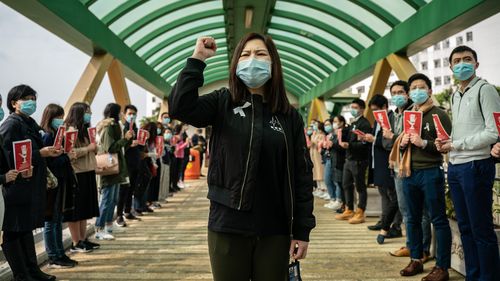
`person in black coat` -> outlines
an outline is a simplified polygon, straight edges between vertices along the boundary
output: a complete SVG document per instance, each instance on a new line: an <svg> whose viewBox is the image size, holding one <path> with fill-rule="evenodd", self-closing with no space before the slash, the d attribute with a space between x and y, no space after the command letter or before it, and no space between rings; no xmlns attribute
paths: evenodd
<svg viewBox="0 0 500 281"><path fill-rule="evenodd" d="M235 49L229 72L229 88L223 88L199 97L198 88L203 86L205 60L215 54L217 47L213 37L202 37L197 40L195 51L180 74L169 98L169 112L171 117L199 128L211 125L213 129L210 144L211 161L208 174L208 197L211 203L208 227L208 244L213 276L215 281L238 280L284 280L288 275L288 259L301 259L306 257L310 232L315 226L312 189L313 185L312 164L306 144L302 117L289 103L286 94L279 55L272 39L262 34L250 33L243 37Z"/></svg>
<svg viewBox="0 0 500 281"><path fill-rule="evenodd" d="M372 161L370 164L374 171L374 185L377 186L382 199L382 205L381 228L380 233L377 237L377 241L379 244L383 244L386 238L393 238L400 237L403 235L396 230L401 228L397 224L394 229L390 232L392 224L398 212L398 203L393 174L392 170L389 167L389 157L392 147L392 146L383 141L383 130L381 126L378 122L375 122L372 134L366 134L363 140L372 144ZM380 110L388 110L388 100L382 95L376 95L370 100L369 105L373 111ZM393 111L388 111L389 125L393 119Z"/></svg>
<svg viewBox="0 0 500 281"><path fill-rule="evenodd" d="M55 280L55 276L43 273L38 266L32 230L44 226L45 204L47 179L46 178L47 168L44 157L56 157L62 154L62 150L57 150L53 147L44 147L40 131L42 131L39 125L29 116L36 111L36 92L30 87L26 85L19 85L10 90L7 99L7 106L11 114L7 118L0 127L0 134L4 139L2 147L7 157L7 163L10 169L14 169L13 142L29 139L32 144L32 169L23 172L12 182L4 188L4 195L6 206L3 227L3 240L2 249L16 280Z"/></svg>
<svg viewBox="0 0 500 281"><path fill-rule="evenodd" d="M57 157L47 159L47 166L57 179L57 187L47 190L47 203L45 216L44 237L45 247L49 260L49 267L72 267L78 263L66 256L62 236L62 225L64 214L70 214L74 209L75 194L77 181L70 161L77 158L74 150L66 154L63 154ZM45 109L40 123L44 131L43 140L45 146L50 146L54 144L55 138L59 127L64 127L64 110L61 106L54 104L49 104Z"/></svg>

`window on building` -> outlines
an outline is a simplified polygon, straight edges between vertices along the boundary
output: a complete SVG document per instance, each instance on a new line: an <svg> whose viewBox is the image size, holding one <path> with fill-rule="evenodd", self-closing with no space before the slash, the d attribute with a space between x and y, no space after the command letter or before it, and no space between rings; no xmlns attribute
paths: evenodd
<svg viewBox="0 0 500 281"><path fill-rule="evenodd" d="M434 68L440 68L441 66L441 59L435 59L434 62Z"/></svg>
<svg viewBox="0 0 500 281"><path fill-rule="evenodd" d="M423 70L427 70L428 68L428 62L422 62L421 65L421 69Z"/></svg>
<svg viewBox="0 0 500 281"><path fill-rule="evenodd" d="M357 86L357 90L358 94L362 94L365 93L365 86L359 86L358 88Z"/></svg>
<svg viewBox="0 0 500 281"><path fill-rule="evenodd" d="M443 67L449 67L449 62L448 58L443 58L442 60L443 62L442 63Z"/></svg>
<svg viewBox="0 0 500 281"><path fill-rule="evenodd" d="M450 47L450 43L449 39L447 39L443 41L443 49L449 48Z"/></svg>
<svg viewBox="0 0 500 281"><path fill-rule="evenodd" d="M439 86L442 85L442 78L440 77L436 77L435 76L434 81L435 86Z"/></svg>
<svg viewBox="0 0 500 281"><path fill-rule="evenodd" d="M463 38L462 36L458 36L457 38L456 36L456 43L457 47L458 45L462 45L463 43Z"/></svg>
<svg viewBox="0 0 500 281"><path fill-rule="evenodd" d="M467 32L466 35L466 41L468 42L473 41L473 32L471 31L469 32Z"/></svg>
<svg viewBox="0 0 500 281"><path fill-rule="evenodd" d="M444 85L449 85L451 82L451 76L449 75L445 76L444 77Z"/></svg>
<svg viewBox="0 0 500 281"><path fill-rule="evenodd" d="M434 50L440 50L440 43L438 43L434 45Z"/></svg>

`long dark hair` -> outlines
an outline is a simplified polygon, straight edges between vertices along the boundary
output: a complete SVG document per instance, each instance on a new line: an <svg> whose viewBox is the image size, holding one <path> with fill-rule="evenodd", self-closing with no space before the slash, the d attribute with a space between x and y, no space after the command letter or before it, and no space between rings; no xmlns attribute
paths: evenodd
<svg viewBox="0 0 500 281"><path fill-rule="evenodd" d="M117 124L119 122L119 118L121 109L121 106L118 104L114 103L110 103L105 107L104 111L103 116L104 114L104 118L113 118Z"/></svg>
<svg viewBox="0 0 500 281"><path fill-rule="evenodd" d="M66 125L74 127L78 130L78 137L79 141L84 142L89 139L87 130L90 125L84 123L84 115L90 107L88 104L81 102L75 102L71 107L65 120Z"/></svg>
<svg viewBox="0 0 500 281"><path fill-rule="evenodd" d="M288 113L290 109L290 104L286 95L280 58L276 47L271 37L257 33L249 33L241 39L236 47L231 61L229 81L229 87L233 102L239 105L244 100L245 96L249 94L247 87L236 75L236 71L240 56L247 42L254 39L259 39L264 42L271 58L271 79L264 84L265 92L265 96L270 106L271 111L275 113L279 112L284 113Z"/></svg>
<svg viewBox="0 0 500 281"><path fill-rule="evenodd" d="M59 116L64 116L64 109L60 106L56 104L48 104L44 110L41 121L40 125L45 132L47 133L51 133L55 134L57 130L53 128L51 124L54 119Z"/></svg>
<svg viewBox="0 0 500 281"><path fill-rule="evenodd" d="M140 128L149 132L149 136L148 143L151 144L155 142L155 139L157 135L157 127L156 122L148 122Z"/></svg>

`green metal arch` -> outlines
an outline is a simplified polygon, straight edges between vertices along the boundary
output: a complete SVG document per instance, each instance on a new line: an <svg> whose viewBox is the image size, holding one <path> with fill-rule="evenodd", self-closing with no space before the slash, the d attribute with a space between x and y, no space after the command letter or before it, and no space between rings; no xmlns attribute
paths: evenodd
<svg viewBox="0 0 500 281"><path fill-rule="evenodd" d="M304 90L302 91L306 92L311 88L309 88L300 81L294 77L288 74L284 74L283 76L285 80L287 80L295 84L298 88Z"/></svg>
<svg viewBox="0 0 500 281"><path fill-rule="evenodd" d="M365 47L352 37L346 33L338 29L333 26L326 24L320 21L317 21L310 17L301 14L285 11L275 10L272 15L301 22L308 25L315 27L322 30L335 36L358 51L358 52L362 51ZM289 26L287 25L283 25L275 23L271 23L269 27L275 28L278 26ZM298 33L302 33L303 31L299 29L301 31ZM367 35L367 38L371 39Z"/></svg>
<svg viewBox="0 0 500 281"><path fill-rule="evenodd" d="M144 3L144 1L138 0L130 0L124 2L118 6L109 13L102 17L101 21L108 26L115 22L116 20Z"/></svg>
<svg viewBox="0 0 500 281"><path fill-rule="evenodd" d="M300 89L294 84L290 81L289 80L285 80L285 82L284 82L286 90L290 92L293 95L297 97L300 97L304 92L304 91Z"/></svg>
<svg viewBox="0 0 500 281"><path fill-rule="evenodd" d="M347 61L353 57L341 48L327 40L319 36L314 35L310 33L305 34L304 30L291 26L281 24L277 24L271 23L269 27L270 28L278 30L295 34L299 37L303 36L304 37L316 42L316 43L320 44L336 53ZM271 37L276 37L271 33L270 33ZM346 41L345 44L350 46Z"/></svg>
<svg viewBox="0 0 500 281"><path fill-rule="evenodd" d="M214 23L206 25L204 25L198 28L194 28L190 30L170 37L156 45L152 48L150 49L141 56L145 61L162 49L177 41L186 37L188 37L198 33L216 29L219 28L223 28L225 23L221 22L219 23Z"/></svg>
<svg viewBox="0 0 500 281"><path fill-rule="evenodd" d="M229 73L227 72L218 72L220 73L216 73L204 76L204 79L205 83L203 84L209 84L219 80L228 79L229 75Z"/></svg>
<svg viewBox="0 0 500 281"><path fill-rule="evenodd" d="M161 76L166 79L184 68L184 65L182 64L179 65L170 69L168 69L164 72L161 73ZM223 61L227 62L227 58L224 53L219 57L214 59L207 63L207 64L209 63L210 64L219 62ZM181 61L177 61L178 64Z"/></svg>
<svg viewBox="0 0 500 281"><path fill-rule="evenodd" d="M302 58L306 58L312 63L320 68L324 71L329 74L333 72L335 70L330 69L325 65L319 61L314 58L308 56L304 54L299 50L291 48L285 46L281 46L278 44L277 44L279 50L284 51Z"/></svg>
<svg viewBox="0 0 500 281"><path fill-rule="evenodd" d="M367 11L374 15L383 21L387 24L392 28L394 28L398 23L399 25L400 21L388 11L374 3L370 1L357 1L349 0L353 3L361 7Z"/></svg>
<svg viewBox="0 0 500 281"><path fill-rule="evenodd" d="M305 86L310 89L311 88L315 86L315 83L307 79L303 76L301 72L297 72L292 69L285 67L283 67L283 72L294 76L298 80Z"/></svg>
<svg viewBox="0 0 500 281"><path fill-rule="evenodd" d="M184 50L189 49L194 50L194 45L197 39L193 37L193 40L180 45L164 54L156 59L152 62L150 63L151 67L155 68L157 66L163 61L168 58L172 56L174 54L176 54ZM221 34L214 34L213 36L215 40L225 39L225 34L223 33L219 33ZM222 43L219 47L220 48L227 46L226 43ZM164 69L165 66L158 70L160 74ZM167 45L164 49L168 47Z"/></svg>
<svg viewBox="0 0 500 281"><path fill-rule="evenodd" d="M138 41L130 46L132 50L136 51L143 46L155 38L163 33L180 26L189 23L193 21L220 15L223 15L220 9L212 9L214 10L209 10L198 13L192 14L181 19L174 21L170 22L165 25L160 27L149 33Z"/></svg>
<svg viewBox="0 0 500 281"><path fill-rule="evenodd" d="M272 35L273 40L276 40L286 42L299 47L310 51L314 53L320 57L336 66L338 68L342 65L340 62L330 56L329 56L320 50L315 47L312 46L299 40L295 40L291 38L286 36L276 35Z"/></svg>
<svg viewBox="0 0 500 281"><path fill-rule="evenodd" d="M424 0L404 0L407 4L411 6L414 10L418 11L419 9L427 4Z"/></svg>
<svg viewBox="0 0 500 281"><path fill-rule="evenodd" d="M284 59L284 60L293 62L297 61L295 56L297 55L291 54L290 54L281 52L279 53L280 57L280 58ZM308 71L313 73L317 78L318 76L320 80L322 80L326 77L325 76L314 68L310 68L306 66L304 66L302 67L308 70Z"/></svg>
<svg viewBox="0 0 500 281"><path fill-rule="evenodd" d="M336 8L320 2L307 0L287 0L285 1L309 7L316 10L323 12L339 19L343 21L347 24L358 30L367 36L374 41L381 36L371 28L356 18Z"/></svg>
<svg viewBox="0 0 500 281"><path fill-rule="evenodd" d="M221 65L208 69L204 72L204 76L207 76L212 75L218 73L229 73L229 67L228 65L224 66L225 65Z"/></svg>
<svg viewBox="0 0 500 281"><path fill-rule="evenodd" d="M289 61L285 60L282 59L282 67L285 68L291 69L299 73L300 73L310 81L316 84L320 82L322 80L312 75L311 74L311 73L301 66Z"/></svg>
<svg viewBox="0 0 500 281"><path fill-rule="evenodd" d="M151 11L151 12L135 22L121 32L117 34L122 40L124 40L137 31L148 24L157 19L165 15L190 6L197 4L203 3L203 0L182 0L184 1L179 1L172 4L166 6L160 9ZM143 1L143 4L148 3L145 1Z"/></svg>

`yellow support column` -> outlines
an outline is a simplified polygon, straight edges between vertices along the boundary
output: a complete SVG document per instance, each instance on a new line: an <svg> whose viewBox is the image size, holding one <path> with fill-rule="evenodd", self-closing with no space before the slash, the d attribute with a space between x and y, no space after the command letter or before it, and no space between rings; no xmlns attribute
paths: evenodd
<svg viewBox="0 0 500 281"><path fill-rule="evenodd" d="M65 106L65 112L67 113L72 105L76 102L86 102L89 104L91 104L102 81L106 72L107 71L112 60L112 56L108 54L102 55L94 55L90 60L75 88L73 92L69 98Z"/></svg>
<svg viewBox="0 0 500 281"><path fill-rule="evenodd" d="M383 94L385 90L391 71L391 67L386 59L382 59L376 63L371 84L366 102L367 107L364 113L364 115L370 122L373 125L374 120L372 112L368 105L369 102L372 97L377 94Z"/></svg>
<svg viewBox="0 0 500 281"><path fill-rule="evenodd" d="M307 121L309 125L312 119L316 119L322 122L329 118L329 115L325 105L324 101L317 98L311 102L311 104L308 116L308 120Z"/></svg>
<svg viewBox="0 0 500 281"><path fill-rule="evenodd" d="M120 105L123 110L126 105L131 104L128 89L126 83L125 77L124 77L121 65L119 61L114 58L108 70L108 76L116 103Z"/></svg>

